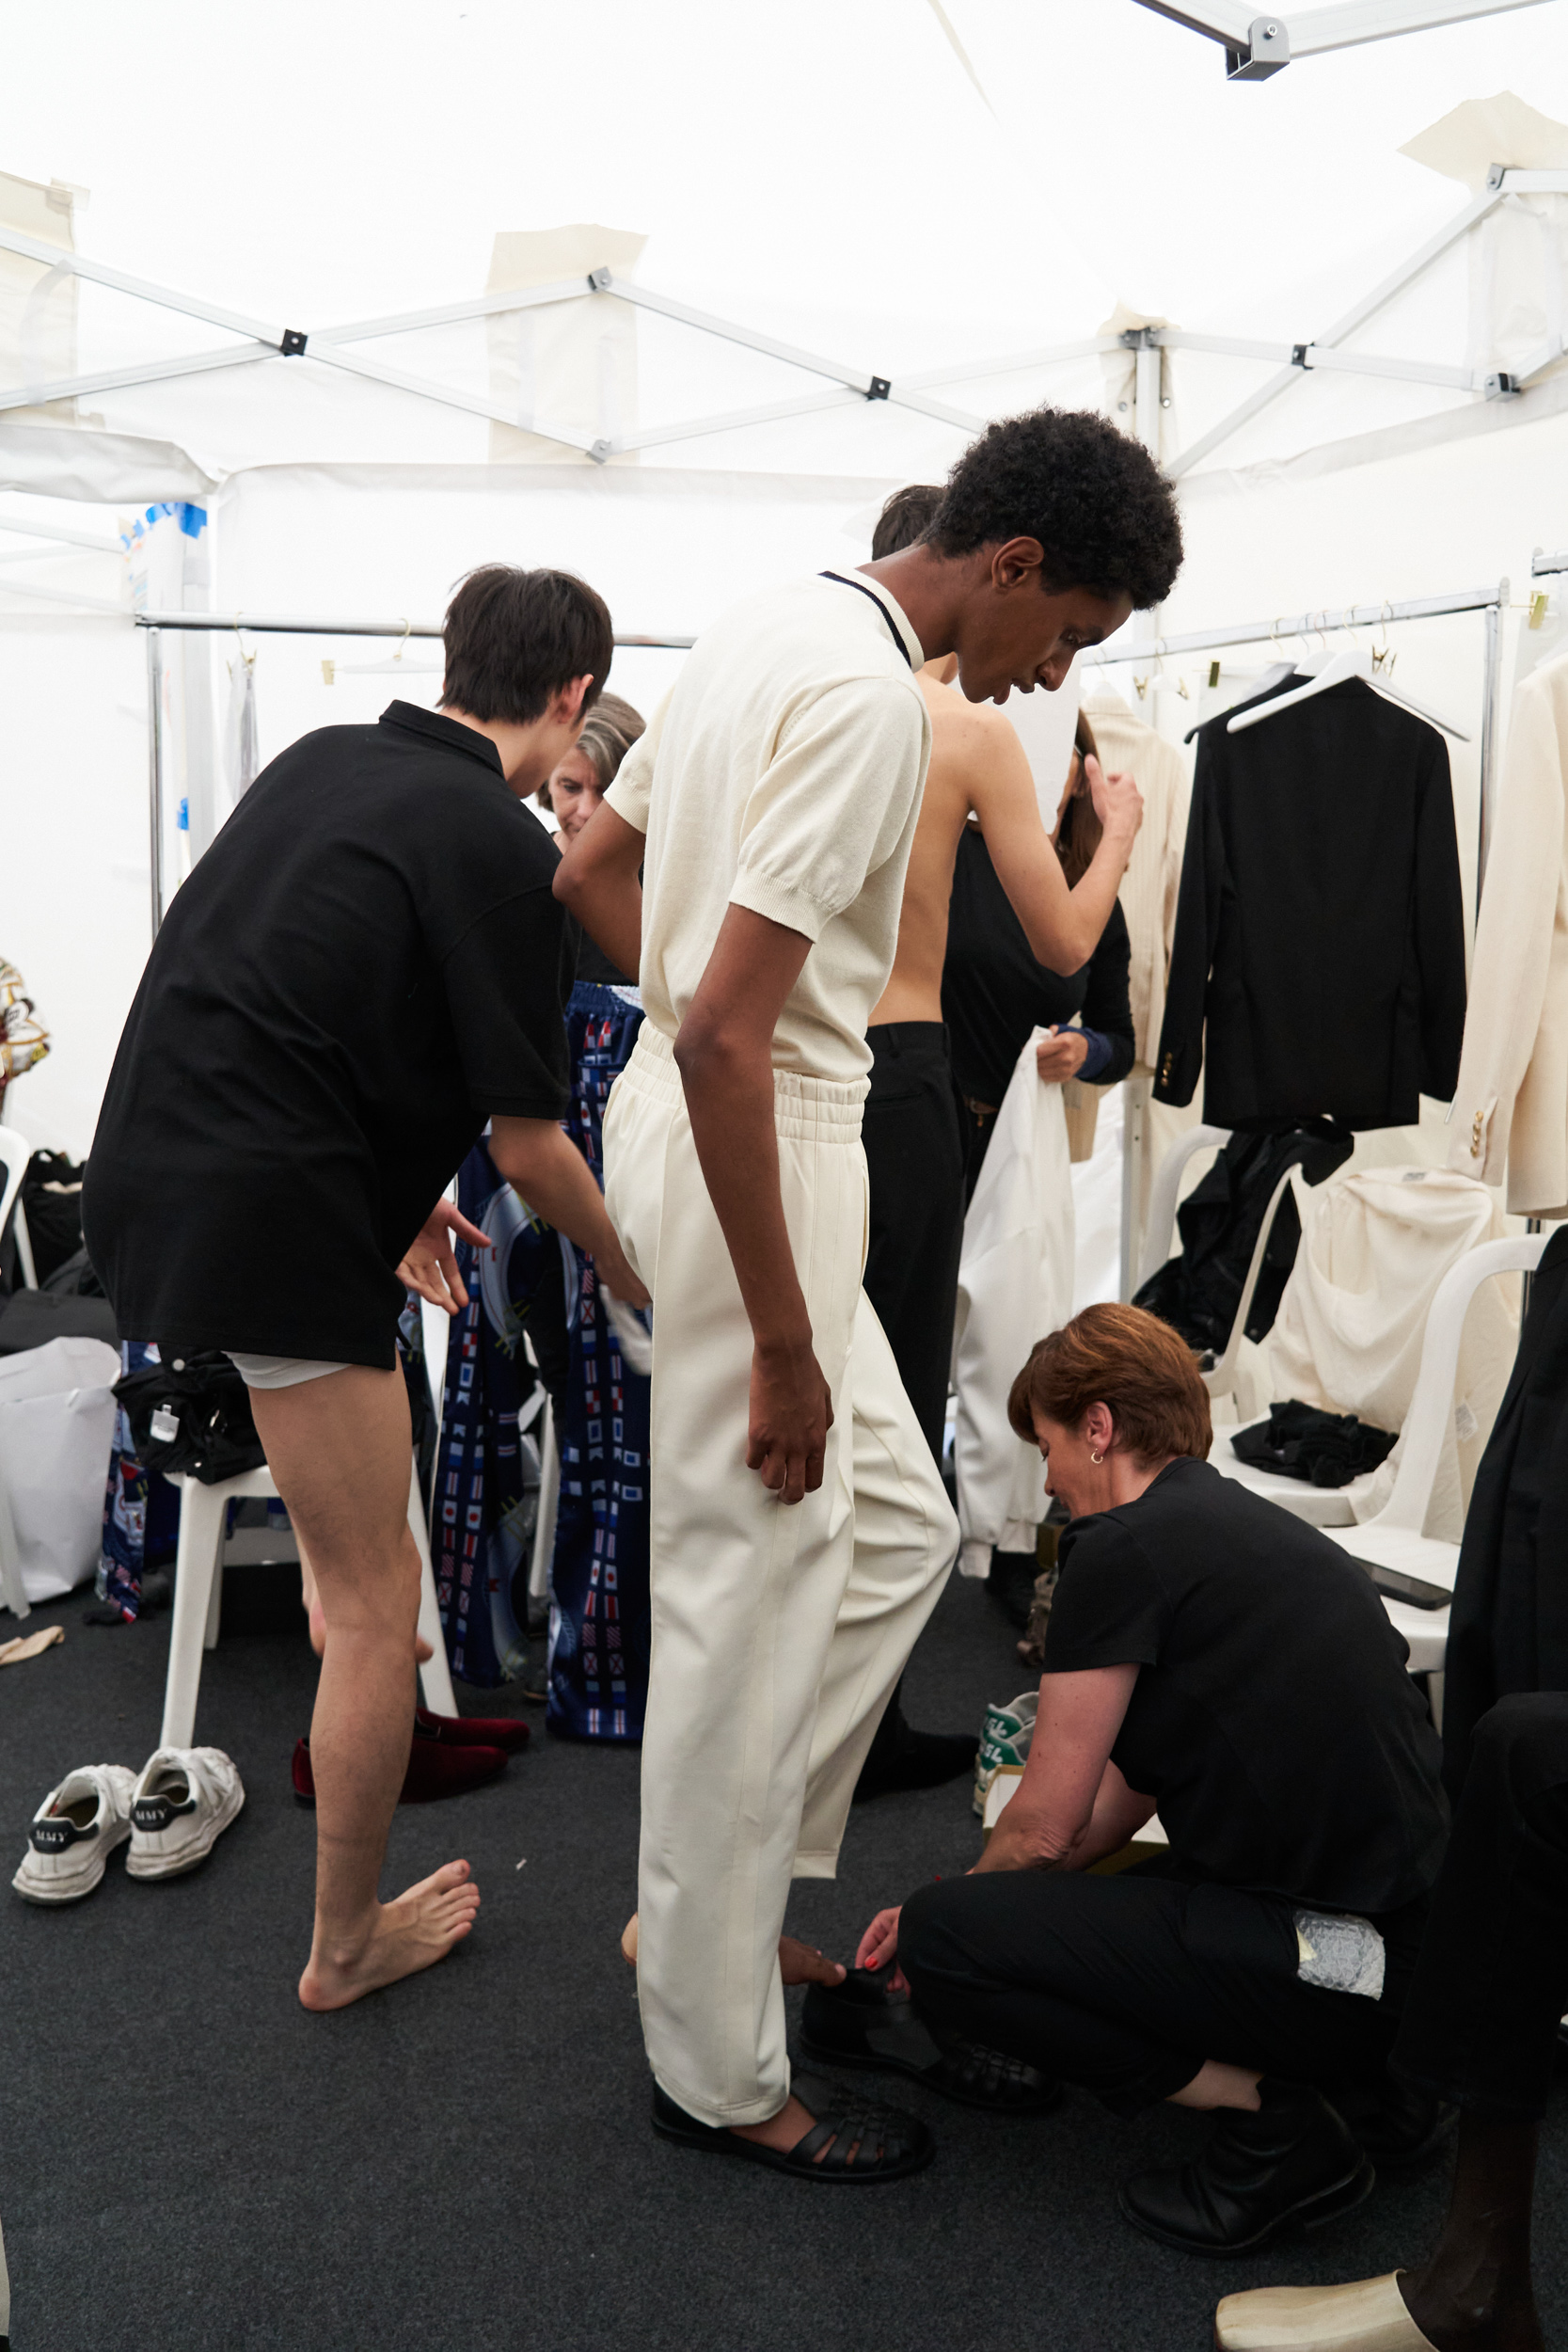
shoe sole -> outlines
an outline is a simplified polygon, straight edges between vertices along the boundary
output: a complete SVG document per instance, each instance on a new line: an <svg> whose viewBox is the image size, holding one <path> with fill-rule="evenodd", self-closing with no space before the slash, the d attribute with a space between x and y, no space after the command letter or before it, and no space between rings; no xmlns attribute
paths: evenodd
<svg viewBox="0 0 1568 2352"><path fill-rule="evenodd" d="M42 1906L55 1907L81 1900L96 1889L104 1877L110 1854L125 1842L130 1834L128 1828L119 1836L99 1847L93 1858L96 1865L82 1883L40 1880L30 1882L26 1879L27 1864L25 1859L11 1882L14 1890L25 1900Z"/></svg>
<svg viewBox="0 0 1568 2352"><path fill-rule="evenodd" d="M839 2170L810 2164L796 2166L786 2155L755 2143L737 2139L729 2134L724 2140L695 2139L656 2118L652 2123L655 2135L691 2153L709 2153L733 2160L750 2162L791 2178L822 2185L873 2186L889 2185L918 2173L931 2164L936 2153L934 2141L924 2150L885 2168L874 2170L856 2167Z"/></svg>
<svg viewBox="0 0 1568 2352"><path fill-rule="evenodd" d="M191 1845L173 1855L137 1856L134 1833L126 1867L129 1876L146 1883L161 1881L187 1873L208 1858L218 1836L233 1822L245 1801L243 1788L236 1786Z"/></svg>
<svg viewBox="0 0 1568 2352"><path fill-rule="evenodd" d="M1038 2102L997 2103L949 2086L935 2074L900 2060L873 2054L859 2054L820 2044L802 2033L800 2045L803 2055L822 2065L896 2074L922 2084L935 2095L1004 2120L1011 2116L1032 2119L1046 2114L1059 2105L1064 2094L1060 2084L1039 2095Z"/></svg>
<svg viewBox="0 0 1568 2352"><path fill-rule="evenodd" d="M1371 2163L1365 2161L1356 2172L1337 2185L1287 2210L1248 2239L1228 2245L1198 2243L1153 2225L1132 2208L1124 2191L1117 2194L1121 2217L1140 2233L1180 2251L1206 2258L1225 2260L1251 2254L1294 2225L1309 2231L1323 2227L1357 2207L1370 2194L1377 2176Z"/></svg>

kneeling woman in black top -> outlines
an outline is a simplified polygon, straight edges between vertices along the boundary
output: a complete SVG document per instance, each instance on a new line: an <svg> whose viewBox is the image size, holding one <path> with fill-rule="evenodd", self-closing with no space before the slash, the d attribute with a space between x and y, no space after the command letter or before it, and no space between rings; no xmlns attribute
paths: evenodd
<svg viewBox="0 0 1568 2352"><path fill-rule="evenodd" d="M1100 1304L1037 1345L1014 1386L1009 1415L1047 1456L1049 1488L1072 1511L1047 1638L1037 1724L1026 1771L973 1875L930 1885L872 1924L859 1953L863 1966L899 1963L927 2025L1086 2088L1129 2118L1160 2100L1218 2111L1206 2151L1179 2172L1144 2174L1122 2188L1125 2217L1164 2242L1201 2252L1243 2251L1294 2217L1323 2219L1371 2187L1371 2162L1425 2153L1446 2119L1396 2089L1384 2069L1446 1843L1439 1744L1371 1581L1328 1537L1209 1468L1210 1405L1189 1353L1168 1328L1136 1308ZM1084 1875L1127 1844L1158 1809L1170 1853L1114 1876Z"/></svg>

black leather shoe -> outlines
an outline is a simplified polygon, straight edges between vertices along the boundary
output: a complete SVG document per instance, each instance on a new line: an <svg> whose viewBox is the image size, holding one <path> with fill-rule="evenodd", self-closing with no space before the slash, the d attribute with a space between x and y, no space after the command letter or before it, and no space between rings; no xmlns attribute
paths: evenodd
<svg viewBox="0 0 1568 2352"><path fill-rule="evenodd" d="M1458 2127L1459 2108L1430 2092L1406 2084L1389 2071L1375 2084L1336 2089L1334 2105L1365 2153L1380 2170L1414 2169L1429 2161L1445 2148Z"/></svg>
<svg viewBox="0 0 1568 2352"><path fill-rule="evenodd" d="M897 1740L886 1743L883 1754L874 1747L859 1777L852 1801L857 1804L897 1791L923 1790L941 1786L972 1771L979 1743L976 1734L940 1734L921 1732L900 1722Z"/></svg>
<svg viewBox="0 0 1568 2352"><path fill-rule="evenodd" d="M814 2121L804 2137L785 2153L739 2137L733 2130L706 2125L679 2107L656 2082L654 2089L653 2122L655 2133L682 2146L754 2164L820 2185L862 2185L893 2182L923 2169L933 2158L936 2145L927 2124L911 2115L856 2098L816 2077L797 2076L793 2091Z"/></svg>
<svg viewBox="0 0 1568 2352"><path fill-rule="evenodd" d="M890 1991L887 1971L850 1970L838 1987L810 1986L802 2013L801 2046L810 2058L835 2065L899 2072L918 2079L943 2096L994 2114L1030 2116L1046 2113L1060 2101L1061 2088L1024 2061L958 2036L932 2034L908 1994Z"/></svg>
<svg viewBox="0 0 1568 2352"><path fill-rule="evenodd" d="M1217 2257L1244 2254L1259 2248L1292 2222L1315 2228L1350 2210L1369 2194L1376 2179L1373 2168L1336 2110L1312 2089L1265 2079L1259 2086L1263 2105L1258 2111L1218 2109L1213 2135L1200 2154L1176 2170L1140 2174L1123 2184L1118 2202L1124 2217L1144 2233L1184 2251Z"/></svg>

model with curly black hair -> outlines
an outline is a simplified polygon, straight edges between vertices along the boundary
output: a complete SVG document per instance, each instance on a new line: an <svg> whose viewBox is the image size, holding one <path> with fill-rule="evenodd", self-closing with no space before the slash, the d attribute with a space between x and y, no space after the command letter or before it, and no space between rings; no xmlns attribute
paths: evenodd
<svg viewBox="0 0 1568 2352"><path fill-rule="evenodd" d="M670 2140L815 2180L893 2181L929 2159L930 2137L917 2119L879 2113L874 2131L821 2085L790 2086L778 1947L791 1876L832 1876L851 1795L882 1711L953 1563L958 1532L931 1452L864 1293L866 1025L889 978L933 736L918 669L950 654L971 705L1063 684L1075 656L1169 590L1181 552L1173 496L1147 453L1099 419L1042 411L989 431L957 467L928 537L861 567L772 586L715 624L690 653L669 700L562 860L554 888L624 972L639 974L647 1015L605 1114L606 1202L633 1265L657 1271L651 1454L653 1651L643 1757L638 1993L656 2084L655 2128ZM782 1966L836 1980L838 1970L791 1945ZM1057 871L1063 931L1080 919Z"/></svg>

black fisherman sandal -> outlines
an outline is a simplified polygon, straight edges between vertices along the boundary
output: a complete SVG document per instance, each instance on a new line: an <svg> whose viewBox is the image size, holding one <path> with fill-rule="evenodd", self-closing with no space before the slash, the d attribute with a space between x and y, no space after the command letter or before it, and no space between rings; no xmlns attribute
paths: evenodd
<svg viewBox="0 0 1568 2352"><path fill-rule="evenodd" d="M1061 2099L1061 2087L1020 2058L950 2033L935 2035L921 2016L909 1992L891 1990L888 1971L856 1970L834 1988L814 1983L807 1992L801 2021L801 2047L810 2058L836 2065L901 2072L949 2099L999 2115L1038 2116L1053 2108Z"/></svg>
<svg viewBox="0 0 1568 2352"><path fill-rule="evenodd" d="M793 2092L816 2121L789 2152L781 2152L740 2137L729 2129L705 2125L681 2108L655 2083L652 2120L657 2134L679 2145L752 2162L803 2180L831 2185L873 2185L904 2178L924 2169L935 2154L935 2143L927 2126L909 2113L858 2098L820 2078L797 2075Z"/></svg>

